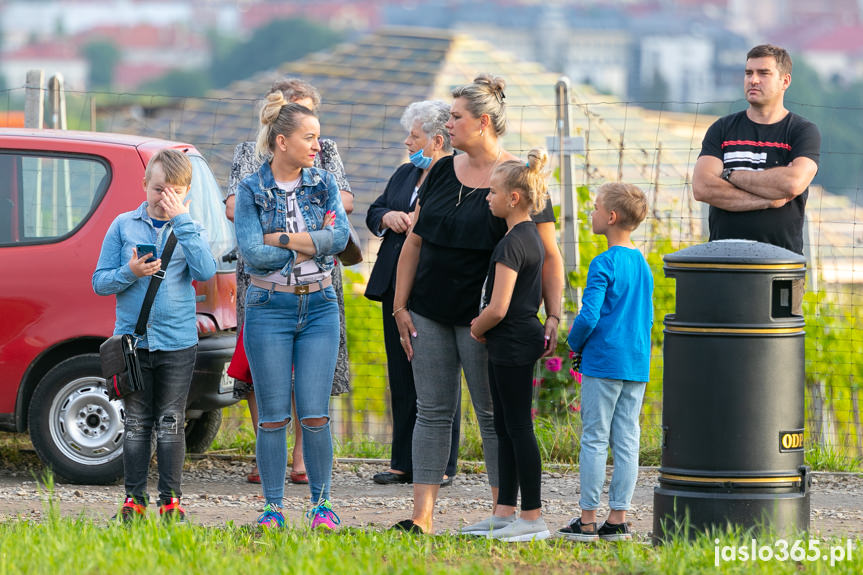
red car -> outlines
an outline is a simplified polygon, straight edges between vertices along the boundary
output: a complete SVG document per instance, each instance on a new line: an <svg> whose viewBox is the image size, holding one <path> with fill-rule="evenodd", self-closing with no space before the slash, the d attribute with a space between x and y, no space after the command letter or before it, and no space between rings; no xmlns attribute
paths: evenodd
<svg viewBox="0 0 863 575"><path fill-rule="evenodd" d="M21 432L28 431L38 455L62 478L77 483L112 483L122 476L124 417L122 401L108 401L98 355L99 345L113 333L115 298L96 296L90 281L107 228L118 214L137 208L145 198L142 183L146 164L156 149L171 147L186 150L193 165L190 210L193 218L205 225L219 270L210 281L196 284L199 343L197 364L187 407L186 437L188 450L198 452L208 449L221 423L221 408L234 403L232 380L224 373L236 342L235 271L229 255L235 244L233 226L224 216L221 191L204 158L189 144L119 134L2 128L0 132L0 362L0 429Z"/></svg>

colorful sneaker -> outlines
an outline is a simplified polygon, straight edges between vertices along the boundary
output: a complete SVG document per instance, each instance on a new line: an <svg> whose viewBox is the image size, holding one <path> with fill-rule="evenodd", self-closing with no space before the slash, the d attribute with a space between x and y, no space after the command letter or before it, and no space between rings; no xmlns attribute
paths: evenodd
<svg viewBox="0 0 863 575"><path fill-rule="evenodd" d="M612 524L607 521L598 529L598 537L603 540L608 541L627 541L632 540L632 535L627 524L626 523L616 524Z"/></svg>
<svg viewBox="0 0 863 575"><path fill-rule="evenodd" d="M146 514L146 505L140 504L132 497L126 497L123 505L118 513L111 518L113 519L127 524L144 518Z"/></svg>
<svg viewBox="0 0 863 575"><path fill-rule="evenodd" d="M282 528L285 524L285 520L284 516L280 510L280 508L272 504L267 504L264 508L263 513L258 517L257 521L258 525L264 528Z"/></svg>
<svg viewBox="0 0 863 575"><path fill-rule="evenodd" d="M169 498L171 499L164 500L160 506L159 511L160 516L163 522L167 522L186 523L186 513L183 507L180 506L180 498Z"/></svg>
<svg viewBox="0 0 863 575"><path fill-rule="evenodd" d="M337 514L333 511L332 507L329 501L325 500L311 510L305 515L311 519L311 529L322 527L331 530L335 530L337 525L340 524L340 519Z"/></svg>
<svg viewBox="0 0 863 575"><path fill-rule="evenodd" d="M594 522L584 524L579 517L572 520L568 526L557 530L558 535L567 539L583 542L593 542L598 541L599 537L597 531L596 523ZM590 525L590 529L584 529Z"/></svg>

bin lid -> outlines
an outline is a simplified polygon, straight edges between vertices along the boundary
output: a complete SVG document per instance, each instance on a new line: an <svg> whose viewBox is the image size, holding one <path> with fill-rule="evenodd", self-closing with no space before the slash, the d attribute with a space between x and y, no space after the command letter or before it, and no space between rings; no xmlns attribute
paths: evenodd
<svg viewBox="0 0 863 575"><path fill-rule="evenodd" d="M668 264L686 264L697 263L720 264L758 264L776 266L787 266L793 269L805 268L806 259L804 256L783 248L771 244L748 240L730 239L732 240L717 240L693 246L665 255L663 259Z"/></svg>

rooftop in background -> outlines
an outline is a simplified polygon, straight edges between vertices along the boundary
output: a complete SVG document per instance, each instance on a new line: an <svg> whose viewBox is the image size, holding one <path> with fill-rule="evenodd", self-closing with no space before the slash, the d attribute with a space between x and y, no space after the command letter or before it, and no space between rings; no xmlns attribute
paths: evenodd
<svg viewBox="0 0 863 575"><path fill-rule="evenodd" d="M115 122L109 129L137 132L191 142L208 157L215 174L225 184L236 143L254 139L258 128L257 105L273 81L285 75L299 76L315 85L322 95L321 118L323 136L333 138L338 144L356 199L355 224L359 224L366 208L380 192L397 166L407 160L399 118L407 105L413 101L436 98L449 99L451 88L471 81L479 72L491 72L505 77L509 127L503 143L513 154L524 155L533 145L543 145L555 133L554 87L559 78L538 64L524 61L491 45L456 32L409 29L389 29L337 47L235 83L205 99L177 101L172 107L157 108L148 115L124 118L122 127ZM706 226L704 205L692 199L691 174L706 129L716 118L710 115L649 111L583 85L573 85L570 92L570 115L573 135L584 136L587 150L576 173L576 184L596 185L620 179L639 185L649 194L652 220L678 244L702 241ZM815 257L842 269L853 269L855 254L863 245L863 238L855 238L854 225L835 225L823 212L812 218ZM823 192L818 196L820 205L840 206L851 215L857 209L851 201ZM638 238L645 239L651 232L647 225L639 227ZM552 188L552 197L558 199L559 189ZM838 271L830 277L847 279Z"/></svg>

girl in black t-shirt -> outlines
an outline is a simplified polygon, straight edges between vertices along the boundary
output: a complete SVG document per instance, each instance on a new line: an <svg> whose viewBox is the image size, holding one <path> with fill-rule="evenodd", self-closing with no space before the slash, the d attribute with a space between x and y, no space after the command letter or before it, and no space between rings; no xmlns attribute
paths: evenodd
<svg viewBox="0 0 863 575"><path fill-rule="evenodd" d="M533 366L544 350L544 328L537 316L542 297L541 277L544 249L531 214L541 211L547 200L546 166L548 158L544 150L533 149L528 156L528 162L508 161L499 165L493 173L487 200L492 214L506 220L507 232L494 249L482 293L480 314L471 321L471 337L488 345L489 380L493 402L495 431L498 437L498 455L500 482L497 504L491 523L505 526L490 531L487 536L507 541L528 541L548 538L550 533L541 515L540 485L541 481L541 461L531 418L532 380ZM519 488L522 496L520 517L513 521Z"/></svg>

